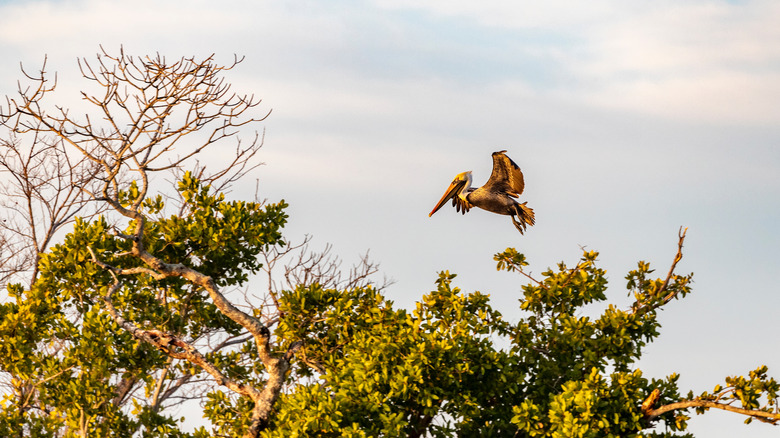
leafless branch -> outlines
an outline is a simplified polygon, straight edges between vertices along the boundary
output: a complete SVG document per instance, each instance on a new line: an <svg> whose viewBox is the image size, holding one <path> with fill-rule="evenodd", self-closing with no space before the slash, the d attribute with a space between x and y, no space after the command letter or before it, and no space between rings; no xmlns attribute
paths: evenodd
<svg viewBox="0 0 780 438"><path fill-rule="evenodd" d="M675 274L675 270L683 255L682 250L685 237L688 229L681 227L678 233L678 240L677 251L669 270L664 280L659 284L646 296L638 297L636 302L632 305L632 312L636 313L655 309L668 303L685 290L687 283L691 278Z"/></svg>
<svg viewBox="0 0 780 438"><path fill-rule="evenodd" d="M671 278L673 277L676 266L683 256L682 251L684 240L687 232L687 228L683 228L681 227L678 233L678 249L667 275L664 281L655 293L655 296L660 297L666 292ZM675 290L665 296L663 300L664 304L669 302L676 296L679 291Z"/></svg>
<svg viewBox="0 0 780 438"><path fill-rule="evenodd" d="M282 289L292 290L298 287L308 287L315 284L327 289L350 289L370 286L381 290L393 284L392 280L385 278L382 283L376 284L373 277L379 272L379 264L370 260L368 252L360 257L359 261L355 264L345 273L342 268L342 260L332 254L332 245L328 244L320 251L315 251L311 249L312 236L306 235L301 242L295 244L288 242L284 247L273 247L262 253L264 261L262 269L265 273L267 285L267 293L271 297L275 310L279 310L278 295ZM268 320L275 321L275 315L269 315ZM280 275L284 281L278 279Z"/></svg>

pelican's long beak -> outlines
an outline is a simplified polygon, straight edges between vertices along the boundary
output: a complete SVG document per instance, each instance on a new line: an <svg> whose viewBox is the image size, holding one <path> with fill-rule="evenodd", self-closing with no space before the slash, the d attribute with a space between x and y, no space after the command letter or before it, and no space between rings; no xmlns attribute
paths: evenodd
<svg viewBox="0 0 780 438"><path fill-rule="evenodd" d="M429 218L436 212L450 199L458 195L466 183L466 181L453 181L448 188L442 197L433 209L429 214Z"/></svg>

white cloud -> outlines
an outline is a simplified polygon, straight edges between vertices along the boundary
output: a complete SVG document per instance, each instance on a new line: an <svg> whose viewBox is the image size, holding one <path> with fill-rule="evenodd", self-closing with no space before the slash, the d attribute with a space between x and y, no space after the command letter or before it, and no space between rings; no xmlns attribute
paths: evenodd
<svg viewBox="0 0 780 438"><path fill-rule="evenodd" d="M413 87L432 78L489 87L500 81L578 104L670 117L720 123L727 119L767 125L780 121L775 107L778 100L777 67L780 63L780 4L764 0L733 4L718 1L676 2L558 1L539 4L497 1L475 2L375 2L379 9L347 7L338 3L324 5L314 2L269 3L241 2L228 4L163 2L126 3L91 1L59 3L35 2L2 6L0 41L10 48L6 61L15 67L17 60L39 63L43 53L49 53L54 68L70 67L75 57L93 54L101 42L110 50L123 44L134 53L162 52L174 56L196 53L242 54L267 77L306 82L319 75L316 85L341 92L340 101L371 99L375 79L402 80ZM413 20L403 20L407 13L419 15Z"/></svg>
<svg viewBox="0 0 780 438"><path fill-rule="evenodd" d="M780 4L769 1L752 1L734 4L719 1L677 2L645 2L641 3L610 1L590 2L558 1L532 5L505 1L465 2L434 1L418 3L379 2L380 6L388 8L405 7L445 19L455 18L478 24L487 32L499 27L516 33L510 38L527 38L529 31L542 33L534 37L545 42L537 49L525 44L522 51L537 53L539 62L552 61L559 77L552 86L560 96L568 96L577 101L642 113L695 120L707 120L718 123L728 120L771 125L780 121L780 113L775 110L780 92L776 72L780 62L780 25ZM502 56L518 55L510 52Z"/></svg>

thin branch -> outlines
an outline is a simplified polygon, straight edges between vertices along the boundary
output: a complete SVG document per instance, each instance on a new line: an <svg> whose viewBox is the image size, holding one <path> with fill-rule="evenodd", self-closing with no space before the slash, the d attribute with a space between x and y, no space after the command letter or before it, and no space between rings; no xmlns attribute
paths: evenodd
<svg viewBox="0 0 780 438"><path fill-rule="evenodd" d="M665 413L672 411L693 408L714 408L745 415L774 424L780 421L780 413L773 413L761 410L751 409L746 409L732 406L727 404L703 400L696 399L667 404L649 411L645 414L647 418L651 420L656 418Z"/></svg>
<svg viewBox="0 0 780 438"><path fill-rule="evenodd" d="M682 250L684 241L688 227L684 228L680 227L678 234L678 249L669 271L663 283L655 293L655 296L660 297L666 290L673 275L678 262L682 259L683 255ZM665 304L672 300L680 290L675 290L664 297L663 302Z"/></svg>
<svg viewBox="0 0 780 438"><path fill-rule="evenodd" d="M683 256L682 250L685 237L687 232L687 228L680 227L678 234L678 239L677 252L671 265L666 277L662 283L644 299L636 301L632 307L632 313L636 314L640 312L654 309L662 306L668 303L678 295L683 289L675 286L672 291L668 291L671 282L674 278L676 286L679 278L686 279L686 277L679 277L674 272L679 262Z"/></svg>

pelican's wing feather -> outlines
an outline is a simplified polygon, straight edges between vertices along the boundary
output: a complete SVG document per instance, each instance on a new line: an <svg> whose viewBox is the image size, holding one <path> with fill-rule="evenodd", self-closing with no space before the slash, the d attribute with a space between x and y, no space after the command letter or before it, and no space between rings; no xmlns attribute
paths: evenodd
<svg viewBox="0 0 780 438"><path fill-rule="evenodd" d="M484 187L493 192L505 193L510 196L517 197L524 191L524 180L522 172L517 164L512 161L505 153L506 151L492 153L493 163L493 167L491 175Z"/></svg>
<svg viewBox="0 0 780 438"><path fill-rule="evenodd" d="M452 199L452 205L455 206L456 210L464 214L470 210L473 205L466 200L461 198L461 197L456 195Z"/></svg>

